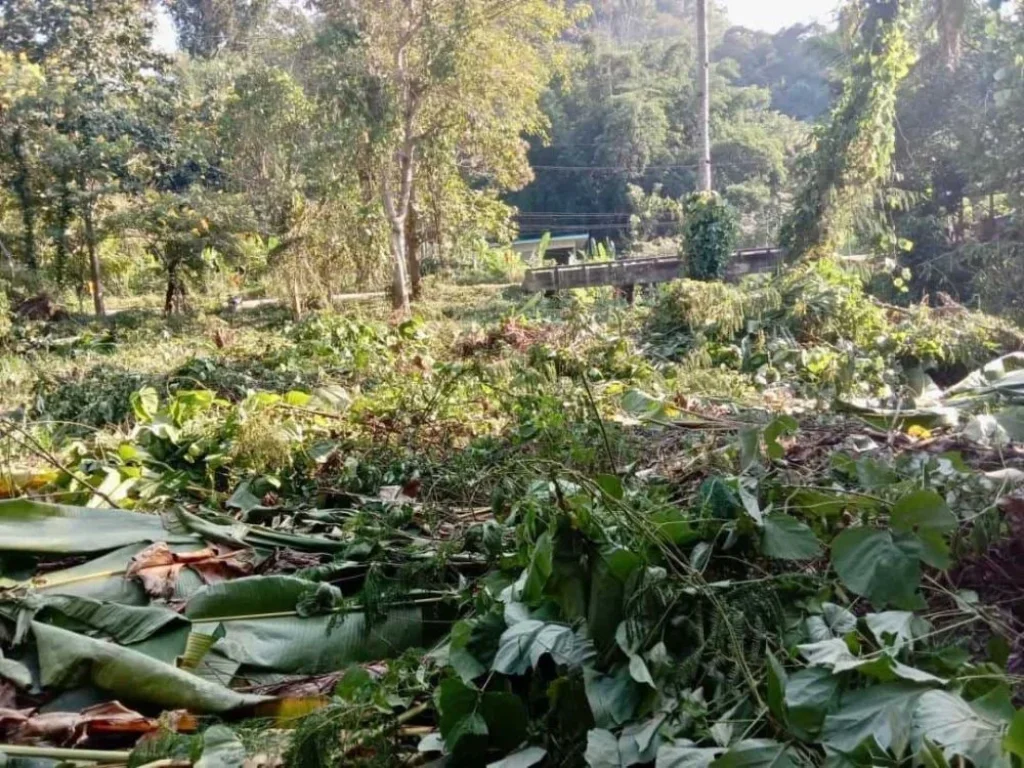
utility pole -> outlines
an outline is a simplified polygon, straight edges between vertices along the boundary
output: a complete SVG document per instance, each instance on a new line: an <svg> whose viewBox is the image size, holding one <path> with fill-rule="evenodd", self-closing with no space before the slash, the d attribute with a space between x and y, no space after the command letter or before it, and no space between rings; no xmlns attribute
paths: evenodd
<svg viewBox="0 0 1024 768"><path fill-rule="evenodd" d="M700 191L708 192L712 190L710 126L710 68L708 34L707 0L696 0L698 51L698 85L700 106L699 121L699 146L700 154L698 187Z"/></svg>

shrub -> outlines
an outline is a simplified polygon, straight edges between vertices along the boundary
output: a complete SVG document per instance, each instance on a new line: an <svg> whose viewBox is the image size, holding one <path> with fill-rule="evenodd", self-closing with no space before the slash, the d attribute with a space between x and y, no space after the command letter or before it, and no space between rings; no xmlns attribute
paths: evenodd
<svg viewBox="0 0 1024 768"><path fill-rule="evenodd" d="M3 344L9 335L12 327L10 302L6 292L0 285L0 344Z"/></svg>
<svg viewBox="0 0 1024 768"><path fill-rule="evenodd" d="M688 199L685 206L684 237L684 254L688 261L689 274L692 279L703 281L721 280L725 277L727 266L739 236L738 216L733 208L716 193L696 193Z"/></svg>

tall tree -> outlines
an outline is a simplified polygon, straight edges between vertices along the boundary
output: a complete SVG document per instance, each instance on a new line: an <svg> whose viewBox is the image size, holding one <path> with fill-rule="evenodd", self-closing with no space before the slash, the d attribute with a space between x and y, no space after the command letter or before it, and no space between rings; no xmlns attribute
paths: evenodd
<svg viewBox="0 0 1024 768"><path fill-rule="evenodd" d="M190 55L195 57L210 58L226 50L235 50L244 45L269 17L273 0L164 0L174 22L179 47Z"/></svg>
<svg viewBox="0 0 1024 768"><path fill-rule="evenodd" d="M322 0L319 7L336 25L352 30L357 42L343 52L362 87L372 125L368 126L366 141L375 187L389 226L393 270L392 291L394 308L407 312L409 305L407 281L407 226L423 147L446 136L455 138L447 161L507 188L524 184L530 178L523 133L542 134L547 124L538 102L559 60L553 46L572 21L561 0L389 0L368 3L355 0Z"/></svg>
<svg viewBox="0 0 1024 768"><path fill-rule="evenodd" d="M851 71L844 85L843 93L829 120L816 131L814 150L805 160L803 187L782 233L782 243L794 257L832 254L847 234L857 210L873 206L878 192L891 177L896 138L895 119L898 89L910 70L914 55L907 39L910 4L909 0L856 0L848 8L856 40Z"/></svg>

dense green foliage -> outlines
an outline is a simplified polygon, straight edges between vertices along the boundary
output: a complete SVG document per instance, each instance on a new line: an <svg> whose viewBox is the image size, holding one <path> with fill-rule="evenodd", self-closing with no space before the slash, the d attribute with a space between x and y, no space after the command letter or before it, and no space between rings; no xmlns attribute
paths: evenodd
<svg viewBox="0 0 1024 768"><path fill-rule="evenodd" d="M725 277L728 265L738 238L739 230L736 212L715 193L696 193L686 200L683 211L684 221L683 239L688 273L693 279L702 281L721 280Z"/></svg>

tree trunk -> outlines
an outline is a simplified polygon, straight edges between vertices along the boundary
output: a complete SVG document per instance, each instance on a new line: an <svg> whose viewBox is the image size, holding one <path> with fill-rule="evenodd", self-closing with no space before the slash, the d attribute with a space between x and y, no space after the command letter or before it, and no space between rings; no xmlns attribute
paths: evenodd
<svg viewBox="0 0 1024 768"><path fill-rule="evenodd" d="M303 311L303 305L297 278L292 277L290 281L290 291L293 320L297 322L301 320Z"/></svg>
<svg viewBox="0 0 1024 768"><path fill-rule="evenodd" d="M97 247L91 201L86 200L82 211L84 230L89 260L95 314L99 317L105 317L106 313L105 306L101 265Z"/></svg>
<svg viewBox="0 0 1024 768"><path fill-rule="evenodd" d="M68 239L68 231L73 214L73 204L70 187L70 179L67 171L61 171L59 178L59 201L57 214L56 261L55 265L57 286L61 287L65 286L67 265L69 260L70 250Z"/></svg>
<svg viewBox="0 0 1024 768"><path fill-rule="evenodd" d="M421 270L421 246L418 217L414 205L411 201L406 220L405 235L405 241L407 268L411 291L411 297L413 301L419 301L422 297Z"/></svg>
<svg viewBox="0 0 1024 768"><path fill-rule="evenodd" d="M710 124L710 71L707 12L707 0L697 0L696 7L698 47L698 72L699 108L698 123L700 156L698 186L699 190L707 192L712 191Z"/></svg>
<svg viewBox="0 0 1024 768"><path fill-rule="evenodd" d="M164 314L167 316L174 314L183 312L186 306L187 292L184 282L180 278L178 271L178 263L175 261L171 261L168 267L168 280L165 295Z"/></svg>
<svg viewBox="0 0 1024 768"><path fill-rule="evenodd" d="M35 207L31 189L31 179L23 132L19 129L13 134L13 152L16 162L17 170L13 183L20 207L23 227L24 260L29 269L34 270L38 268L35 233Z"/></svg>

